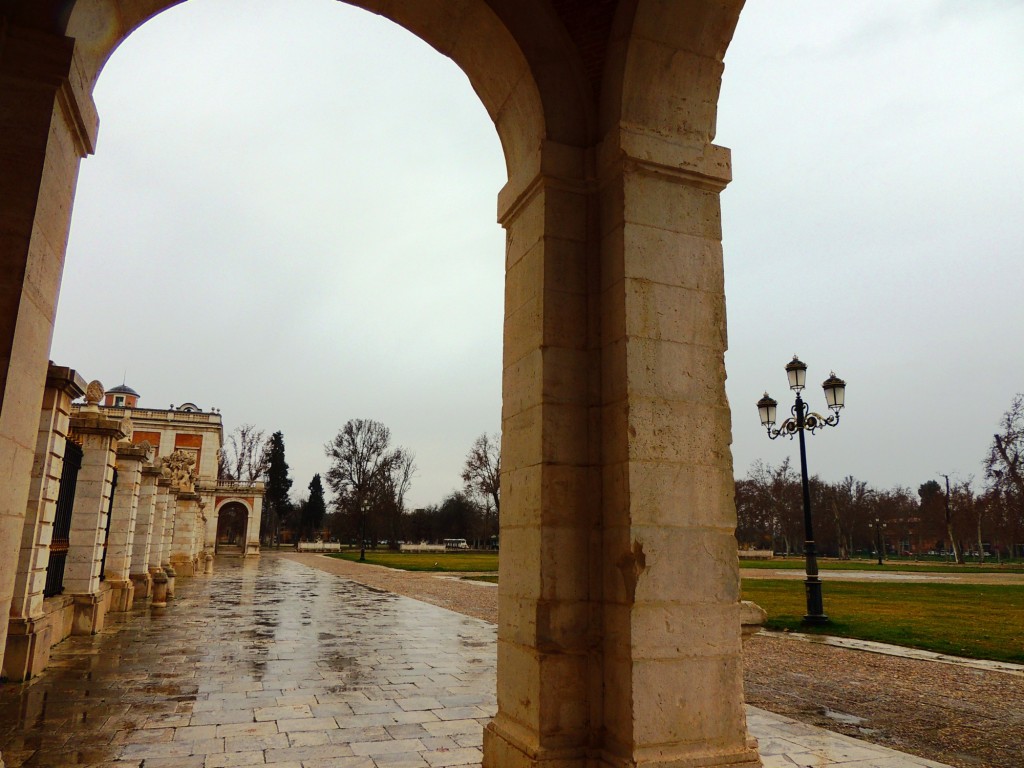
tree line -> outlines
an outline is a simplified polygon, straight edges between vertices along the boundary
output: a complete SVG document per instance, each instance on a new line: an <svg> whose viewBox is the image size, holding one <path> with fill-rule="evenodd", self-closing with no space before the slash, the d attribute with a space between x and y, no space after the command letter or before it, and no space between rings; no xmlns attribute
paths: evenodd
<svg viewBox="0 0 1024 768"><path fill-rule="evenodd" d="M983 465L983 479L940 476L922 481L915 491L908 487L877 489L851 475L831 484L815 476L809 480L815 539L820 553L841 558L880 551L890 555L943 553L961 563L969 556L1024 557L1024 395L1017 394L1001 420ZM744 478L736 480L737 538L743 548L767 549L786 554L802 553L804 537L802 491L799 473L787 459L775 466L757 460Z"/></svg>
<svg viewBox="0 0 1024 768"><path fill-rule="evenodd" d="M480 548L497 543L500 500L500 458L498 437L484 433L475 440L468 453L461 473L462 489L452 491L441 503L412 511L406 510L405 499L416 471L414 454L404 447L392 445L391 431L379 421L351 418L323 448L330 465L323 477L316 473L308 486L308 494L293 502L289 494L292 484L285 456L284 439L280 430L267 438L265 432L248 423L240 426L230 435L221 454L219 477L246 482L264 480L265 490L261 535L264 546L278 542L326 538L347 543L384 543L396 549L401 542L439 542L447 538L461 538ZM330 504L325 499L324 481L333 494Z"/></svg>

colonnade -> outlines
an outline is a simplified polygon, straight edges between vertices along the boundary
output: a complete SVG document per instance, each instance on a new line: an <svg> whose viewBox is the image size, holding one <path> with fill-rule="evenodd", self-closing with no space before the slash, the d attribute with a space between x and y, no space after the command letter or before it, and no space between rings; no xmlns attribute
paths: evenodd
<svg viewBox="0 0 1024 768"><path fill-rule="evenodd" d="M158 607L174 596L175 578L212 570L213 541L207 537L207 501L195 491L194 478L186 481L172 471L173 457L158 457L149 442L133 444L131 420L112 418L97 405L103 389L96 381L87 386L77 371L49 364L31 474L30 495L19 548L2 675L12 681L27 680L47 666L52 646L71 635L100 632L109 611L130 611L136 603L147 600ZM85 394L87 405L73 408L71 401ZM75 465L65 467L66 458Z"/></svg>

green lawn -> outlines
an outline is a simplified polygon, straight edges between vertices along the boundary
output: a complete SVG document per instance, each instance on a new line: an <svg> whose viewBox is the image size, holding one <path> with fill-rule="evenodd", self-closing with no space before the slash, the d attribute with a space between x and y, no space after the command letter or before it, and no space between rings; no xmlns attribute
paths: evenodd
<svg viewBox="0 0 1024 768"><path fill-rule="evenodd" d="M768 612L766 628L843 636L882 642L969 657L1024 663L1024 586L831 582L824 583L824 607L832 622L825 627L806 627L800 622L806 607L803 581L786 580L747 580L742 583L743 598L755 602Z"/></svg>
<svg viewBox="0 0 1024 768"><path fill-rule="evenodd" d="M876 560L848 560L818 559L819 570L842 570L941 573L1024 573L1024 566L1018 563L1002 565L988 564L981 566L974 564L957 565L938 562L919 562L903 560L886 560L883 566L879 566ZM789 558L775 558L771 560L740 560L740 567L744 569L793 570L804 570L806 560L802 557Z"/></svg>
<svg viewBox="0 0 1024 768"><path fill-rule="evenodd" d="M804 627L800 621L805 611L804 582L796 580L743 580L743 598L755 601L768 612L767 628L836 635L895 644L968 657L1024 663L1024 586L988 585L831 582L825 577L824 593L825 611L833 621L827 627ZM481 572L495 575L480 577L490 582L497 582L498 553L406 553L367 551L367 562L408 571ZM842 569L942 572L968 571L979 572L979 568L927 564L889 563L882 567L862 561L823 561L821 570ZM744 561L743 568L803 568L803 560ZM358 550L330 556L357 562ZM986 568L985 572L1022 572L1020 567Z"/></svg>
<svg viewBox="0 0 1024 768"><path fill-rule="evenodd" d="M372 564L410 571L469 572L496 572L498 568L498 553L465 553L457 552L435 553L403 553L387 551L366 551L366 561ZM352 561L359 561L359 551L349 551L329 556Z"/></svg>

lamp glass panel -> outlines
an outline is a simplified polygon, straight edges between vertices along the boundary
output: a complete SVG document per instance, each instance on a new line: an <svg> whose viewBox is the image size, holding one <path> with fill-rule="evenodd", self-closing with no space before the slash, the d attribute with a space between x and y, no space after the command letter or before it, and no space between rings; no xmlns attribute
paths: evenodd
<svg viewBox="0 0 1024 768"><path fill-rule="evenodd" d="M787 368L787 373L789 380L790 389L797 390L805 388L806 376L806 368L800 367Z"/></svg>
<svg viewBox="0 0 1024 768"><path fill-rule="evenodd" d="M762 426L767 426L775 423L776 417L776 405L762 405L758 407Z"/></svg>

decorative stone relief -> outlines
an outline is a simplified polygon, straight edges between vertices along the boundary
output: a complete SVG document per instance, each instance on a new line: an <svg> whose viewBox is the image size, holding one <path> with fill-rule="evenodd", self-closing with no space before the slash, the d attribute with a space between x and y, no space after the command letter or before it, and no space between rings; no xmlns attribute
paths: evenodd
<svg viewBox="0 0 1024 768"><path fill-rule="evenodd" d="M196 456L191 452L178 449L173 451L171 455L161 459L161 473L163 477L170 480L173 488L185 492L193 492L195 482L197 478L196 466Z"/></svg>

